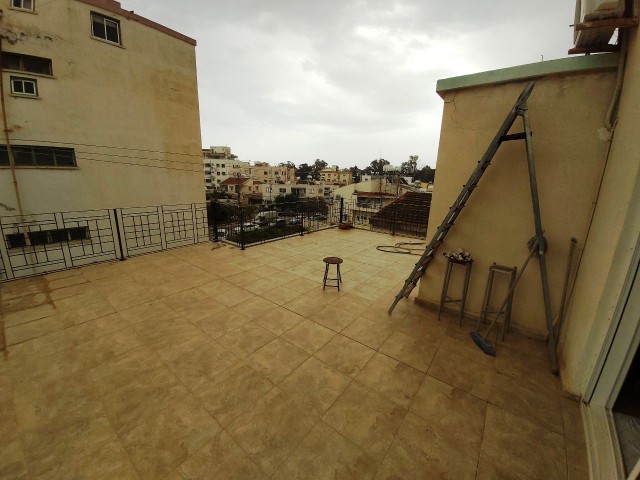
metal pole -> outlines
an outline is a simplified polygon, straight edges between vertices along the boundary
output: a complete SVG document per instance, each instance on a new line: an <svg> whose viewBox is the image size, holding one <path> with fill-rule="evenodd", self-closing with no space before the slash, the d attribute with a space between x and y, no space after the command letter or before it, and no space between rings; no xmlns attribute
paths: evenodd
<svg viewBox="0 0 640 480"><path fill-rule="evenodd" d="M124 261L125 259L123 248L123 243L121 234L120 230L119 221L117 213L117 209L114 208L113 210L115 222L115 226L117 234L120 252L120 261Z"/></svg>
<svg viewBox="0 0 640 480"><path fill-rule="evenodd" d="M540 269L546 321L548 336L548 355L552 372L557 375L558 371L555 332L553 322L551 303L549 289L548 276L545 253L547 248L547 244L542 227L541 214L539 200L531 135L527 107L525 102L519 109L519 114L522 118L524 127L528 166L534 219Z"/></svg>
<svg viewBox="0 0 640 480"><path fill-rule="evenodd" d="M342 196L340 199L340 206L339 215L340 213L339 223L342 223L344 218L344 199Z"/></svg>
<svg viewBox="0 0 640 480"><path fill-rule="evenodd" d="M244 211L242 207L237 207L239 208L240 228L240 236L241 250L245 250L245 246L244 225Z"/></svg>
<svg viewBox="0 0 640 480"><path fill-rule="evenodd" d="M214 241L217 242L219 241L218 234L218 221L217 217L218 211L217 205L218 206L217 202L212 202L211 205L212 220L214 231Z"/></svg>

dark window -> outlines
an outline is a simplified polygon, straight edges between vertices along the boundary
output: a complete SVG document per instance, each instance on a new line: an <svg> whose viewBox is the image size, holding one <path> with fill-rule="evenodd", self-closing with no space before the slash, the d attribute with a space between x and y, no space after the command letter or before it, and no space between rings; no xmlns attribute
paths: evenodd
<svg viewBox="0 0 640 480"><path fill-rule="evenodd" d="M81 227L73 227L62 229L57 229L37 231L31 231L26 234L20 233L6 235L5 238L8 248L23 248L29 245L35 246L72 241L78 241L90 239L90 231L88 227L83 226ZM28 245L26 239L28 238L29 240Z"/></svg>
<svg viewBox="0 0 640 480"><path fill-rule="evenodd" d="M6 239L8 248L18 248L26 246L26 239L23 233L17 233L15 234L10 234L6 235Z"/></svg>
<svg viewBox="0 0 640 480"><path fill-rule="evenodd" d="M38 96L37 87L37 81L33 79L18 77L14 77L10 77L11 85L11 93L20 95L31 96Z"/></svg>
<svg viewBox="0 0 640 480"><path fill-rule="evenodd" d="M73 148L38 146L13 145L12 150L16 166L40 166L63 167L71 167L76 166L75 156L75 152ZM6 145L0 145L0 166L9 166L9 161L8 151Z"/></svg>
<svg viewBox="0 0 640 480"><path fill-rule="evenodd" d="M4 69L15 70L46 75L52 75L52 63L51 59L7 52L4 52L2 56L2 66Z"/></svg>
<svg viewBox="0 0 640 480"><path fill-rule="evenodd" d="M12 0L12 7L25 10L34 11L34 0Z"/></svg>
<svg viewBox="0 0 640 480"><path fill-rule="evenodd" d="M115 44L121 44L120 33L120 23L116 20L97 13L91 13L92 34L94 37L102 39Z"/></svg>

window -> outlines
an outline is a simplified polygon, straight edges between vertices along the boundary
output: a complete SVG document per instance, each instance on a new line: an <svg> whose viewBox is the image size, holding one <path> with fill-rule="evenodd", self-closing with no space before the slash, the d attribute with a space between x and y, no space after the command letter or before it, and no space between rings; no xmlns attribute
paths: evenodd
<svg viewBox="0 0 640 480"><path fill-rule="evenodd" d="M75 152L73 148L50 147L18 145L13 145L12 150L16 166L37 166L60 167L76 167ZM9 161L8 151L6 145L0 145L0 166L9 166Z"/></svg>
<svg viewBox="0 0 640 480"><path fill-rule="evenodd" d="M30 231L25 234L21 233L10 234L5 236L8 248L23 248L29 245L34 246L71 241L80 241L90 239L90 233L89 228L85 226L60 229L34 231Z"/></svg>
<svg viewBox="0 0 640 480"><path fill-rule="evenodd" d="M37 80L33 79L18 77L14 77L10 77L11 87L11 94L36 97L38 96L37 84Z"/></svg>
<svg viewBox="0 0 640 480"><path fill-rule="evenodd" d="M4 52L2 56L2 69L15 70L46 75L52 75L52 63L50 59L32 56L13 53L8 52Z"/></svg>
<svg viewBox="0 0 640 480"><path fill-rule="evenodd" d="M12 7L15 8L23 10L34 11L34 0L12 0L11 3Z"/></svg>
<svg viewBox="0 0 640 480"><path fill-rule="evenodd" d="M279 192L285 194L287 193L286 188L281 188L280 187Z"/></svg>
<svg viewBox="0 0 640 480"><path fill-rule="evenodd" d="M97 13L91 13L92 36L106 41L111 43L121 45L120 32L120 24L117 20L109 18Z"/></svg>

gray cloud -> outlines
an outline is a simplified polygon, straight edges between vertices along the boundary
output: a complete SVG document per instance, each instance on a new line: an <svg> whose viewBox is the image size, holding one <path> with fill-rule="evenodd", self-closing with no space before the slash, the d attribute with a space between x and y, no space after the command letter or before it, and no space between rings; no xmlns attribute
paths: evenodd
<svg viewBox="0 0 640 480"><path fill-rule="evenodd" d="M123 7L198 39L197 56L203 143L207 145L228 145L243 159L276 162L287 160L300 163L322 157L331 164L364 166L380 154L398 164L412 154L418 154L422 163L434 164L438 141L442 100L434 93L437 79L527 63L564 56L571 45L572 1L540 0L536 2L497 0L492 2L401 0L327 0L321 3L302 0L196 0L181 3L181 14L176 15L176 3L168 0L123 0Z"/></svg>

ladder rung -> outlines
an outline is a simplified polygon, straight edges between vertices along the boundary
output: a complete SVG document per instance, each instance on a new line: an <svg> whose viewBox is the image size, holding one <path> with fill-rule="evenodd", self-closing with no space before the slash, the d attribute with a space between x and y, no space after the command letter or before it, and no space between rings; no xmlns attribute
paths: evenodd
<svg viewBox="0 0 640 480"><path fill-rule="evenodd" d="M525 132L521 132L519 133L503 135L500 139L501 142L518 140L522 140L526 139L526 134ZM532 136L532 134L534 133L530 132Z"/></svg>

